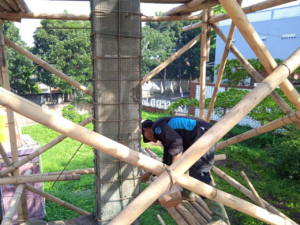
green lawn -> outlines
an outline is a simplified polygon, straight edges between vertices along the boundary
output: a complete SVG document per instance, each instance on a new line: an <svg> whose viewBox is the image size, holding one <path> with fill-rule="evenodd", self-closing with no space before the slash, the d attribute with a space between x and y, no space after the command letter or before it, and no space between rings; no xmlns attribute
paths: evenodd
<svg viewBox="0 0 300 225"><path fill-rule="evenodd" d="M224 165L218 167L237 180L241 183L246 186L240 174L240 170L244 170L260 195L262 197L296 221L299 222L300 201L299 182L288 178L283 178L278 176L271 165L273 159L269 153L272 146L276 146L282 141L280 137L276 137L271 134L263 134L244 142L233 145L218 151L217 154L226 154L228 159ZM45 191L58 197L87 211L92 212L95 210L95 200L93 188L94 179L94 175L81 176L81 181L57 182L53 189L51 189L53 182L49 182L44 184ZM42 154L42 168L44 173L49 172L61 171L81 143L68 138L50 150ZM41 125L33 125L22 128L23 134L28 134L42 146L57 137L59 134ZM160 214L167 225L176 225L175 221L171 218L165 209L160 206L152 206L143 213L141 217L141 224L146 225L160 225L155 214ZM94 157L92 148L83 145L77 154L67 168L68 170L94 167L93 161ZM79 215L46 200L47 221L71 219ZM264 223L237 211L227 208L228 213L232 224L264 224ZM222 179L213 174L219 189L251 202L249 199ZM224 138L224 140L231 137L249 130L249 128L236 126ZM165 115L148 113L142 112L142 118L155 120ZM162 158L163 149L160 147L150 146ZM142 183L142 188L144 189L148 186ZM150 145L142 143L143 148ZM87 128L92 129L91 123Z"/></svg>

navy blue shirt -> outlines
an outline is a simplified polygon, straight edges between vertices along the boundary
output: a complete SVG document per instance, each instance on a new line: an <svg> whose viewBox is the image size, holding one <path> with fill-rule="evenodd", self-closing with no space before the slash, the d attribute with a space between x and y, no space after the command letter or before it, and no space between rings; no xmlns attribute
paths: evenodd
<svg viewBox="0 0 300 225"><path fill-rule="evenodd" d="M200 119L195 117L179 116L173 117L165 117L161 118L154 123L152 128L155 138L161 142L164 147L164 153L163 162L168 165L171 165L173 156L185 151L201 137L212 125ZM215 148L213 147L200 158L192 167L194 169L200 172L208 172L211 168L214 162L214 152Z"/></svg>

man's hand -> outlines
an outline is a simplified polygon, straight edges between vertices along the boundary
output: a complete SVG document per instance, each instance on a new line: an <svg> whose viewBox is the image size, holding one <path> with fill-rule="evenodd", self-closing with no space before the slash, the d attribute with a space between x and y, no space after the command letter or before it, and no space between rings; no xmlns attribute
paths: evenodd
<svg viewBox="0 0 300 225"><path fill-rule="evenodd" d="M142 181L142 183L146 183L150 178L152 174L150 172L146 172L143 176L142 179L141 183Z"/></svg>

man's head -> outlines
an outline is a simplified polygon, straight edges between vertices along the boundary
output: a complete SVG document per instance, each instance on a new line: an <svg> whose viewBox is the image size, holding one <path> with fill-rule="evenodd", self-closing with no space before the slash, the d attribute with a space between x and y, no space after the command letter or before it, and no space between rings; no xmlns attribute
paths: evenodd
<svg viewBox="0 0 300 225"><path fill-rule="evenodd" d="M143 139L144 143L153 142L157 142L157 140L154 136L154 134L152 130L152 127L154 123L152 120L145 120L144 122L143 120L142 127L142 131Z"/></svg>

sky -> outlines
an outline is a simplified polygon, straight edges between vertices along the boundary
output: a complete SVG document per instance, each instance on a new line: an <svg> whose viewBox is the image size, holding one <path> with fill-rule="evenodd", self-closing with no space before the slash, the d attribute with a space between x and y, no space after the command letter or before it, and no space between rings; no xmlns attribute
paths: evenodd
<svg viewBox="0 0 300 225"><path fill-rule="evenodd" d="M67 10L71 14L90 14L90 6L89 1L58 1L36 0L26 0L27 5L31 10L31 12L44 13L63 13L64 10ZM33 35L36 28L40 26L40 19L22 19L22 23L14 23L20 29L20 33L22 38L29 46L33 46ZM177 6L180 4L159 4L141 3L141 11L144 15L151 16L155 15L155 12L161 11L164 12ZM264 1L262 0L243 0L243 7L244 7ZM300 1L297 1L289 3L279 6L280 7L284 7L294 5L298 5Z"/></svg>

